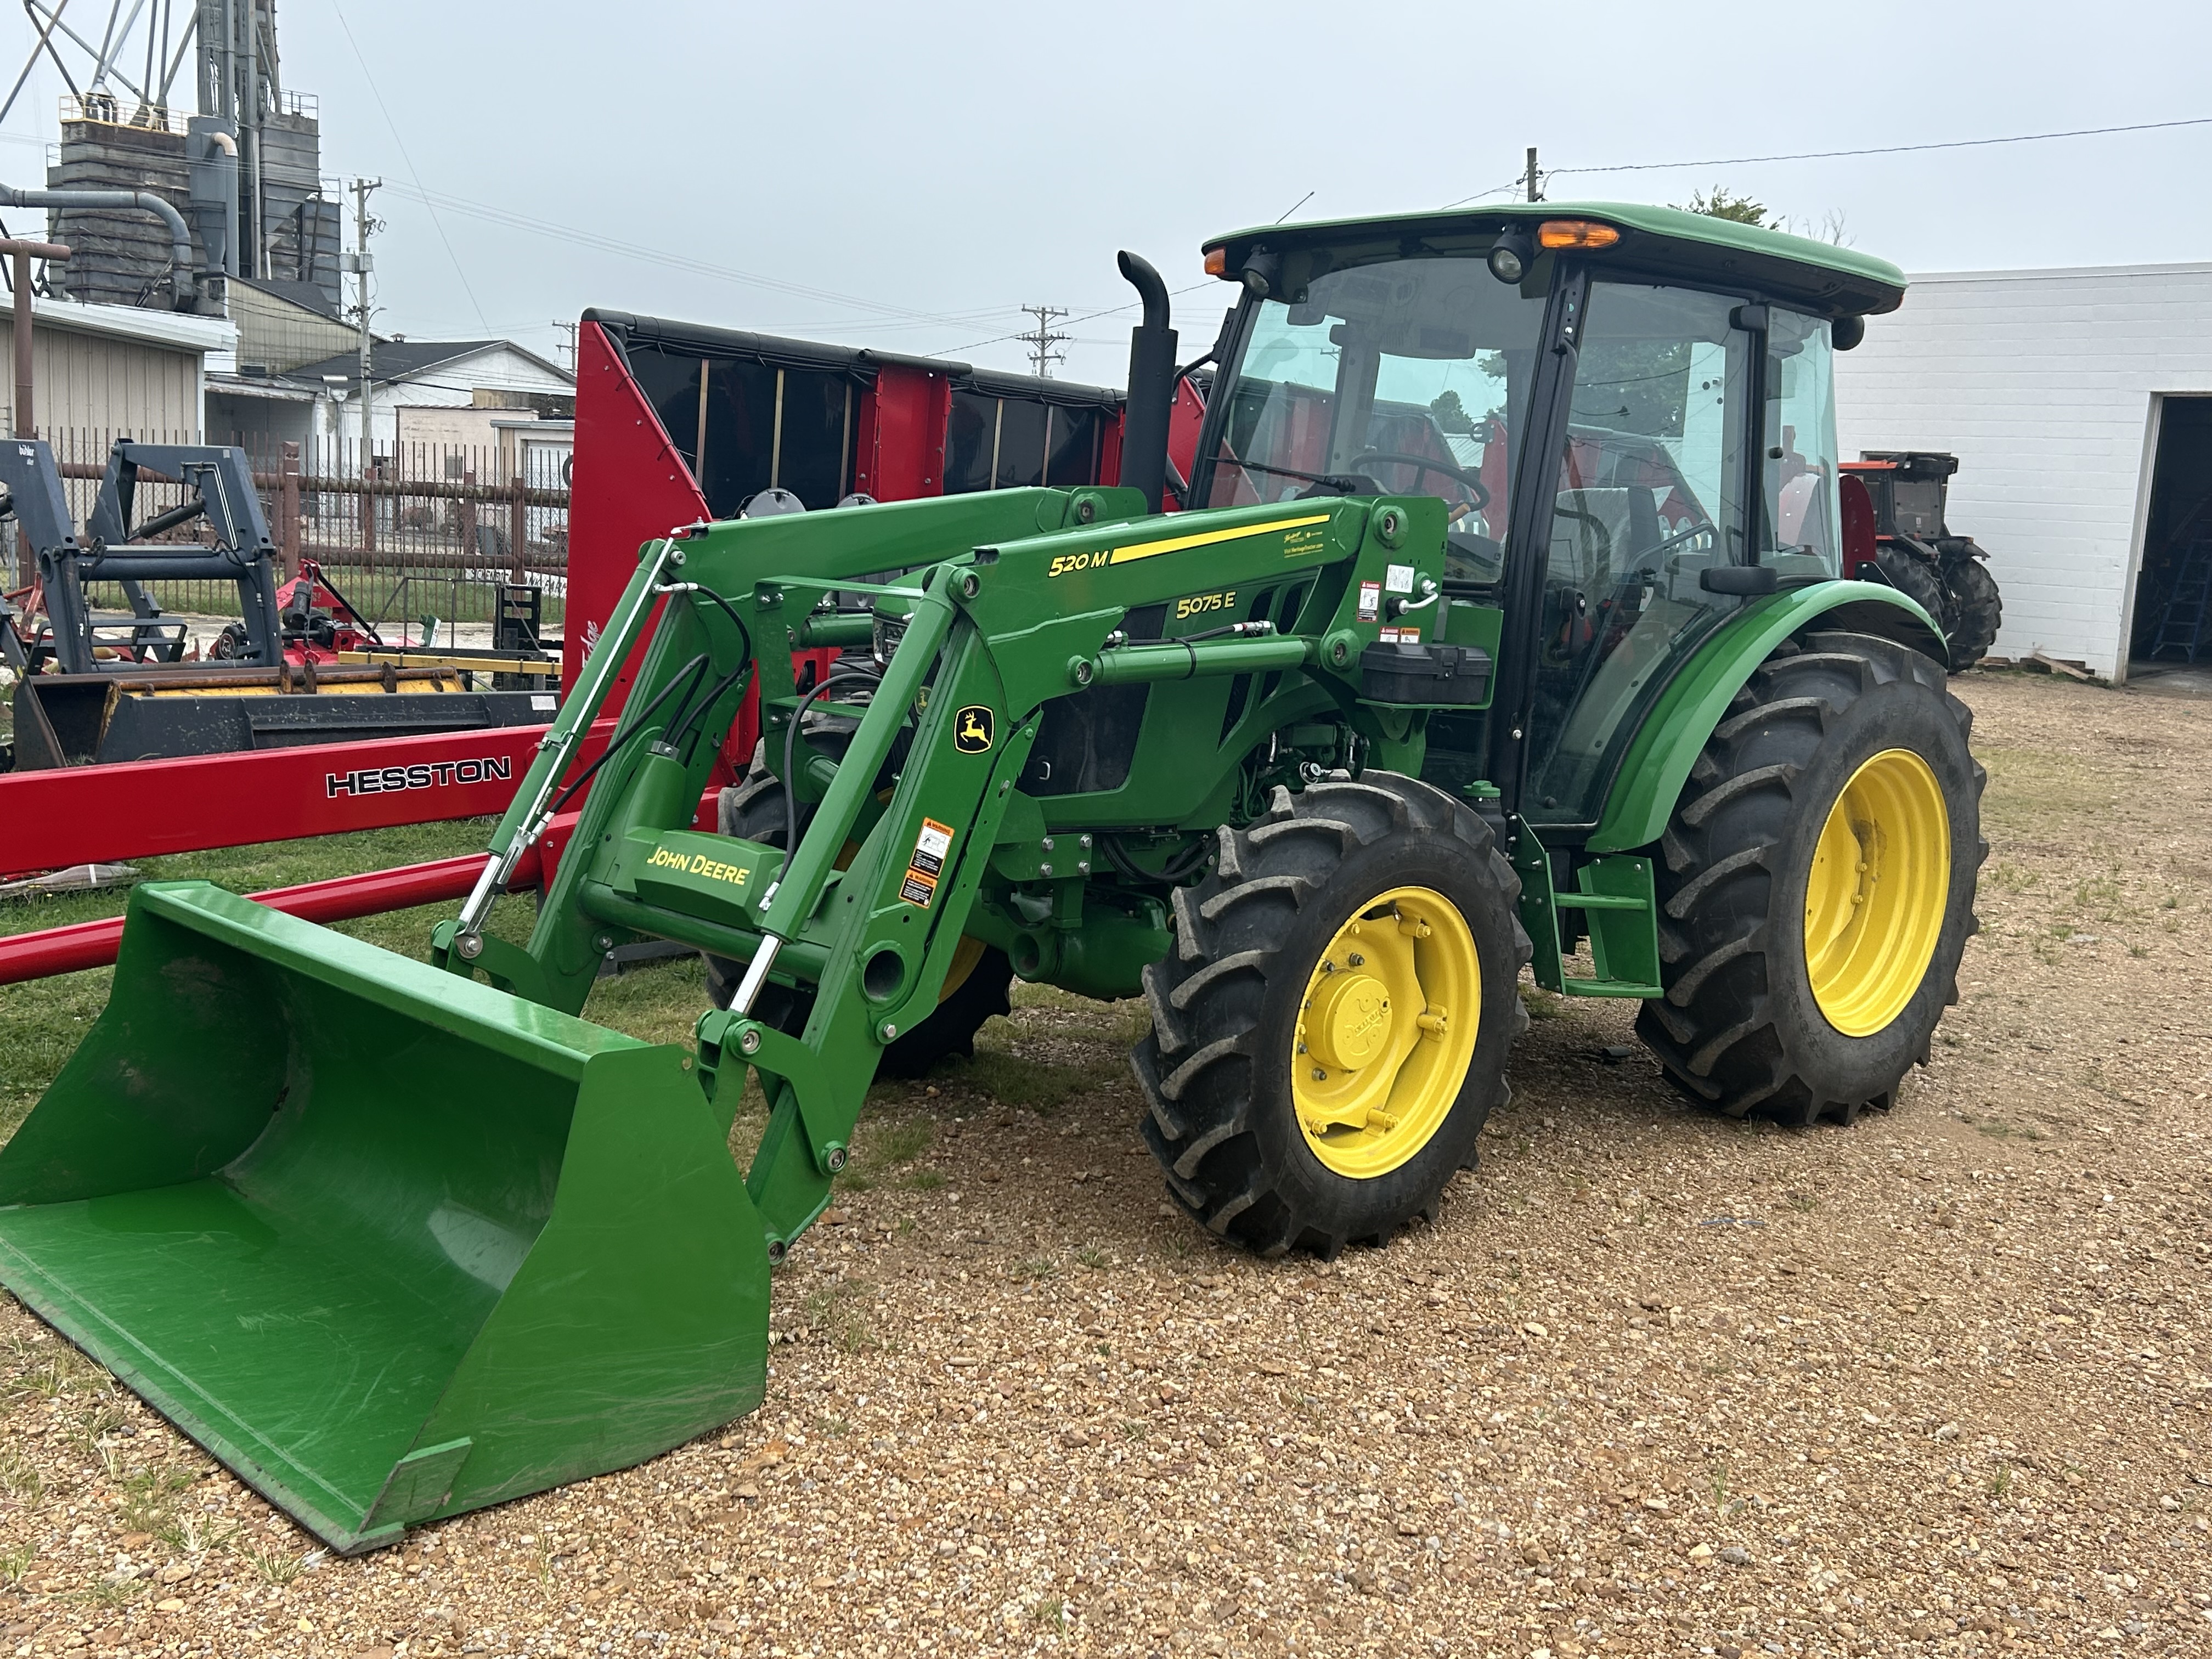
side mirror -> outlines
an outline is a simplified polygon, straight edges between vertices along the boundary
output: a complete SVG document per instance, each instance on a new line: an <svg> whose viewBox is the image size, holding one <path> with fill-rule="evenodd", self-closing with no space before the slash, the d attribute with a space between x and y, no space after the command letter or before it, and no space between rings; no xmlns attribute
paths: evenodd
<svg viewBox="0 0 2212 1659"><path fill-rule="evenodd" d="M1700 574L1699 585L1706 592L1739 597L1758 597L1778 592L1778 574L1774 567L1763 565L1732 565L1708 568Z"/></svg>
<svg viewBox="0 0 2212 1659"><path fill-rule="evenodd" d="M1853 349L1863 342L1866 332L1866 320L1864 316L1838 317L1831 325L1832 345L1836 351L1847 351Z"/></svg>

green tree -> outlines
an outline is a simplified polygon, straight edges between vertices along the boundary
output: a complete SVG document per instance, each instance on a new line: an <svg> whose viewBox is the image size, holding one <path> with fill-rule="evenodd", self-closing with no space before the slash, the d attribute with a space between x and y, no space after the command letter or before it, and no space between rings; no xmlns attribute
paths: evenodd
<svg viewBox="0 0 2212 1659"><path fill-rule="evenodd" d="M1778 228L1771 224L1768 208L1751 197L1732 193L1724 185L1716 185L1710 192L1694 192L1687 204L1673 204L1686 211L1757 227Z"/></svg>
<svg viewBox="0 0 2212 1659"><path fill-rule="evenodd" d="M1474 418L1465 410L1457 390L1446 388L1431 403L1430 409L1440 428L1448 434L1472 434L1475 429Z"/></svg>

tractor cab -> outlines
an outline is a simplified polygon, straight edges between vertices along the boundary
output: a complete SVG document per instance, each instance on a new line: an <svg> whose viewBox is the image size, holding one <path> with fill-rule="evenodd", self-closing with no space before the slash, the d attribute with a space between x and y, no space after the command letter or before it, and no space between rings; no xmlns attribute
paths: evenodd
<svg viewBox="0 0 2212 1659"><path fill-rule="evenodd" d="M1711 631L1753 597L1842 574L1831 352L1857 343L1864 314L1895 307L1905 283L1895 267L1854 252L1659 207L1538 204L1473 212L1266 228L1210 243L1206 269L1244 290L1225 324L1188 499L1200 509L1345 495L1431 495L1448 505L1443 604L1502 610L1500 693L1491 713L1431 722L1432 768L1497 780L1528 821L1571 831L1592 825L1643 711Z"/></svg>

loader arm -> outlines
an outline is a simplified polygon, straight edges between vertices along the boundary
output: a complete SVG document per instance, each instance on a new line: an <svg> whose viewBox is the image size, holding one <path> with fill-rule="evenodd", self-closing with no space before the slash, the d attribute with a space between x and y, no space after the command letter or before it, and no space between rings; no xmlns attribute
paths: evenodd
<svg viewBox="0 0 2212 1659"><path fill-rule="evenodd" d="M934 1009L963 936L1015 940L1017 894L1054 910L1081 908L1090 860L996 859L1046 821L1046 805L1021 787L1044 709L1056 700L1119 687L1245 681L1270 687L1207 752L1100 811L1198 836L1224 819L1249 750L1287 720L1325 713L1407 771L1419 765L1421 710L1379 707L1361 695L1361 655L1380 635L1379 592L1438 592L1445 509L1432 498L1326 498L1146 520L1133 492L1025 490L697 527L680 542L651 544L594 659L613 665L644 646L623 714L527 946L471 931L469 914L435 929L434 960L568 1013L580 1011L605 951L636 937L670 939L749 965L731 1009L709 1011L697 1024L699 1075L726 1128L750 1064L772 1111L747 1182L775 1260L826 1205L881 1050ZM714 753L750 678L759 678L770 768L803 696L791 666L794 649L873 637L896 637L842 757L794 739L792 791L819 803L787 860L780 849L690 829ZM1045 966L1125 984L1166 949L1164 884L1090 916L1090 937ZM529 842L536 822L574 788L556 740L598 714L611 673L587 678L495 839L488 877ZM1130 617L1188 597L1273 590L1286 594L1281 620L1235 621L1153 641L1127 639ZM753 1017L757 994L770 981L799 992L804 1023Z"/></svg>
<svg viewBox="0 0 2212 1659"><path fill-rule="evenodd" d="M963 933L991 922L977 916L1012 807L1037 808L1018 787L1046 705L1097 687L1275 675L1418 761L1419 712L1376 710L1359 696L1360 653L1380 631L1374 605L1362 617L1363 589L1378 592L1396 564L1406 592L1440 576L1444 508L1434 501L1334 498L1185 517L1172 526L1112 521L977 544L892 586L854 584L826 556L808 560L816 574L763 575L742 526L709 530L687 550L684 576L736 601L769 673L765 641L784 649L832 617L821 605L831 590L897 615L902 629L842 759L813 763L832 774L817 811L787 863L775 848L687 830L698 782L680 756L641 738L614 763L573 845L591 849L554 888L532 947L586 940L574 959L550 958L550 978L573 986L605 940L635 933L681 939L754 965L732 1009L709 1012L697 1025L701 1074L726 1125L746 1064L757 1072L771 1118L747 1181L775 1260L825 1206L881 1049L934 1008ZM1285 630L1268 622L1225 624L1210 639L1119 643L1130 613L1200 590L1279 582L1289 570L1305 597ZM630 701L648 698L692 657L698 614L663 623ZM752 1016L750 994L769 973L809 996L800 1030ZM1166 823L1219 795L1221 779L1196 769L1163 793ZM1135 928L1147 961L1166 948L1158 921Z"/></svg>

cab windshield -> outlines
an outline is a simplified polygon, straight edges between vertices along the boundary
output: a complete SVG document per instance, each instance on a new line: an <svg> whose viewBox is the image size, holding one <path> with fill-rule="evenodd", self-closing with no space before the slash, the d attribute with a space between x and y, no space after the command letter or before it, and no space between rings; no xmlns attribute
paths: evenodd
<svg viewBox="0 0 2212 1659"><path fill-rule="evenodd" d="M1522 430L1545 306L1543 283L1510 288L1493 278L1478 252L1362 263L1313 277L1302 292L1260 305L1227 392L1227 410L1201 504L1223 507L1346 492L1437 495L1449 507L1446 580L1489 584L1500 579L1513 447Z"/></svg>

